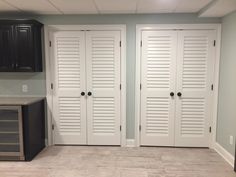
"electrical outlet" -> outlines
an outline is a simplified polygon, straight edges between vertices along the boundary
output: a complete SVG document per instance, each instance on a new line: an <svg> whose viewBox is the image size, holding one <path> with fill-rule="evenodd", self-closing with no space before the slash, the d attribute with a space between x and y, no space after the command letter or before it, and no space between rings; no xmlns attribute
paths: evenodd
<svg viewBox="0 0 236 177"><path fill-rule="evenodd" d="M229 141L230 145L232 145L234 144L234 137L232 136L230 136L230 143Z"/></svg>
<svg viewBox="0 0 236 177"><path fill-rule="evenodd" d="M22 84L22 92L26 92L24 93L28 92L28 85L24 84L23 86Z"/></svg>

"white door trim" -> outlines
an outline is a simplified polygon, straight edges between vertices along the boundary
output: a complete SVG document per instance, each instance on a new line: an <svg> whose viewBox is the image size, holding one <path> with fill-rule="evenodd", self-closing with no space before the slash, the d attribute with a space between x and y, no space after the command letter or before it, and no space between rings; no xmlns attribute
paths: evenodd
<svg viewBox="0 0 236 177"><path fill-rule="evenodd" d="M192 30L216 30L217 35L216 38L216 56L214 66L214 81L213 106L212 111L213 109L212 118L212 133L210 139L209 147L213 149L216 142L216 135L217 119L218 97L219 74L220 57L221 37L221 24L170 24L156 25L148 24L142 25L144 24L140 25L136 25L136 71L135 92L135 144L137 147L140 146L140 132L139 128L140 122L140 98L141 94L140 90L141 78L140 76L141 72L140 66L141 68L141 60L140 62L141 56L141 41L142 37L141 35L142 31L153 30L175 30L179 29Z"/></svg>
<svg viewBox="0 0 236 177"><path fill-rule="evenodd" d="M46 84L47 96L46 94L47 102L47 126L48 140L48 144L49 146L55 144L53 143L52 122L52 110L53 102L52 104L53 96L53 92L51 88L51 85L54 81L52 69L53 67L51 62L52 58L49 44L51 40L50 39L50 35L53 31L62 30L73 31L78 30L76 31L85 30L91 30L102 31L109 30L120 31L121 37L121 88L122 86L121 93L121 124L122 128L121 133L121 146L124 147L126 146L126 25L49 25L45 25L44 30L44 36L45 54L46 76Z"/></svg>

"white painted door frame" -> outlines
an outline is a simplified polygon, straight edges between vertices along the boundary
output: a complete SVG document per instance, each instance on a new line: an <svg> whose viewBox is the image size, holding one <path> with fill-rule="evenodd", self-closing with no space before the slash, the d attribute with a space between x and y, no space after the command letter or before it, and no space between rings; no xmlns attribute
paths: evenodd
<svg viewBox="0 0 236 177"><path fill-rule="evenodd" d="M51 87L54 81L52 61L53 59L52 53L50 49L50 42L51 40L49 35L55 31L64 31L62 30L69 31L89 31L87 30L93 31L91 30L98 31L120 31L121 39L121 72L120 70L121 76L121 103L120 101L121 107L121 128L122 126L121 135L121 146L124 147L126 146L126 25L49 25L45 25L44 28L44 38L45 52L44 50L45 55L46 77L46 88L47 92L46 96L47 100L47 128L48 138L46 144L49 146L54 144L53 139L52 127L53 123L52 124L53 102L53 91Z"/></svg>
<svg viewBox="0 0 236 177"><path fill-rule="evenodd" d="M140 106L141 94L140 90L141 78L140 73L141 75L141 47L142 31L163 30L181 30L179 29L186 30L215 30L217 35L216 38L216 52L215 57L216 55L214 66L214 80L213 78L214 90L212 103L212 119L211 123L212 131L210 139L209 147L214 148L216 141L216 135L217 119L218 97L219 74L220 57L221 39L221 25L219 24L173 24L155 25L149 24L151 25L145 24L147 25L136 25L136 71L135 92L135 146L140 146L140 128L139 130L140 122Z"/></svg>

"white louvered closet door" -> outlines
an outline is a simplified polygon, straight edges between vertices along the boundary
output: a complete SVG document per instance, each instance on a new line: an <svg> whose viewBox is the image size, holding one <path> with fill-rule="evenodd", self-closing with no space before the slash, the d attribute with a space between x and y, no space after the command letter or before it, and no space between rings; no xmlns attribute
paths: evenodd
<svg viewBox="0 0 236 177"><path fill-rule="evenodd" d="M120 145L120 31L91 31L86 33L86 38L87 76L87 92L91 92L93 94L87 97L87 111L88 145Z"/></svg>
<svg viewBox="0 0 236 177"><path fill-rule="evenodd" d="M175 102L175 96L171 97L170 93L175 91L176 58L177 32L173 31L143 31L142 34L142 43L141 66L141 82L142 86L141 93L141 145L148 146L174 146L174 124Z"/></svg>
<svg viewBox="0 0 236 177"><path fill-rule="evenodd" d="M60 31L53 33L52 45L54 58L54 77L55 81L54 86L53 111L54 135L54 144L86 144L86 101L85 96L81 96L81 92L85 91L85 32Z"/></svg>
<svg viewBox="0 0 236 177"><path fill-rule="evenodd" d="M175 143L176 146L196 147L209 147L209 131L211 112L211 101L212 93L211 88L213 72L214 48L213 44L214 40L215 31L199 30L197 31L186 31L178 32L178 39L177 81L177 85L176 92L180 92L183 96L176 96L176 110Z"/></svg>

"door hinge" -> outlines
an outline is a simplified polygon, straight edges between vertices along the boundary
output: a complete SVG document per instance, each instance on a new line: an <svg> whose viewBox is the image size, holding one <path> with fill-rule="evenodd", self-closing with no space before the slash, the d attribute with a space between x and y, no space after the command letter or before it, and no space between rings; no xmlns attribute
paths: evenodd
<svg viewBox="0 0 236 177"><path fill-rule="evenodd" d="M53 91L53 83L51 83L51 88Z"/></svg>
<svg viewBox="0 0 236 177"><path fill-rule="evenodd" d="M214 42L213 46L216 46L216 40L214 40Z"/></svg>
<svg viewBox="0 0 236 177"><path fill-rule="evenodd" d="M139 125L139 131L141 131L141 125Z"/></svg>
<svg viewBox="0 0 236 177"><path fill-rule="evenodd" d="M122 130L122 126L120 124L120 132Z"/></svg>
<svg viewBox="0 0 236 177"><path fill-rule="evenodd" d="M142 48L142 41L140 41L140 45Z"/></svg>
<svg viewBox="0 0 236 177"><path fill-rule="evenodd" d="M212 128L210 126L209 128L209 133L213 132L212 131Z"/></svg>
<svg viewBox="0 0 236 177"><path fill-rule="evenodd" d="M142 88L142 84L140 84L140 91Z"/></svg>
<svg viewBox="0 0 236 177"><path fill-rule="evenodd" d="M121 89L121 83L120 85L120 91Z"/></svg>
<svg viewBox="0 0 236 177"><path fill-rule="evenodd" d="M55 126L54 128L54 124L52 124L52 130L54 130Z"/></svg>
<svg viewBox="0 0 236 177"><path fill-rule="evenodd" d="M52 44L50 40L49 42L49 46L50 48Z"/></svg>
<svg viewBox="0 0 236 177"><path fill-rule="evenodd" d="M211 86L211 90L213 91L214 87L213 83Z"/></svg>
<svg viewBox="0 0 236 177"><path fill-rule="evenodd" d="M121 40L120 42L120 48L121 46Z"/></svg>

